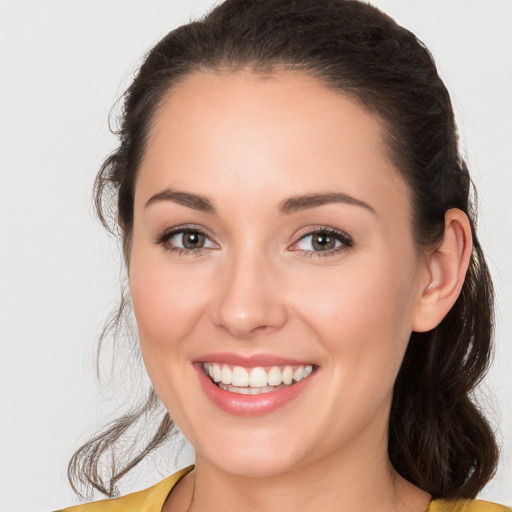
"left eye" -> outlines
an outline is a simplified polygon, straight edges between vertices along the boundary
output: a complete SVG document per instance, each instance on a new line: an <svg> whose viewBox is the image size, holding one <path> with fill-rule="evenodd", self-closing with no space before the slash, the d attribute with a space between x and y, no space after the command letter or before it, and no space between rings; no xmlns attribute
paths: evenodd
<svg viewBox="0 0 512 512"><path fill-rule="evenodd" d="M305 235L295 244L295 248L299 250L319 252L327 252L334 251L344 246L350 246L351 243L347 236L336 232L316 231Z"/></svg>

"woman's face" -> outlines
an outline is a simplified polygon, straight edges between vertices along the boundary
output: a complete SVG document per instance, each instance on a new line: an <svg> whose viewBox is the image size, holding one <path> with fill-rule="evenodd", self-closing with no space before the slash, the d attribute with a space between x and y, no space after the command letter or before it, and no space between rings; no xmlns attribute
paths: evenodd
<svg viewBox="0 0 512 512"><path fill-rule="evenodd" d="M386 453L386 433L393 386L414 322L415 308L426 283L426 273L412 235L410 195L407 187L388 158L379 121L345 96L325 88L312 79L293 72L280 72L266 78L243 72L219 73L194 73L165 99L155 118L136 184L133 241L130 257L130 286L144 361L158 395L196 451L196 458L229 472L244 475L277 475L324 459L374 458ZM211 382L222 377L224 385Z"/></svg>

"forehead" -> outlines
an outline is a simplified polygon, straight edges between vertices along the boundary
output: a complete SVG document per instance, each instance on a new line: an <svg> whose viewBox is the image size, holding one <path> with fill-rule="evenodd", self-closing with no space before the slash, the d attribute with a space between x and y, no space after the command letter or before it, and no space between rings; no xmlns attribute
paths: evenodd
<svg viewBox="0 0 512 512"><path fill-rule="evenodd" d="M393 194L408 201L408 190L389 157L382 123L348 96L324 87L315 79L297 72L285 71L263 76L246 71L232 72L197 72L190 75L163 99L153 121L138 181L148 193L162 187L185 188L206 195L217 194L220 200L231 197L232 193L247 194L249 199L274 198L277 202L285 192L290 195L311 191L325 191L341 187L345 193L365 196ZM382 197L384 203L391 198Z"/></svg>

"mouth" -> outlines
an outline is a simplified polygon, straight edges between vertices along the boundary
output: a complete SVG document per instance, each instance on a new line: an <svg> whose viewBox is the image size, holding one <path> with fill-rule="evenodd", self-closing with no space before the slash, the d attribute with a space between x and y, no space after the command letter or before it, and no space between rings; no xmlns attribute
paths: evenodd
<svg viewBox="0 0 512 512"><path fill-rule="evenodd" d="M239 354L223 352L206 354L193 363L203 392L212 404L230 415L249 417L262 416L286 407L288 403L311 399L311 390L316 389L315 382L319 381L320 367L307 360L298 360L280 357L272 354Z"/></svg>
<svg viewBox="0 0 512 512"><path fill-rule="evenodd" d="M298 365L284 365L249 367L237 366L225 363L209 362L202 362L202 368L203 372L215 386L227 392L245 395L257 395L275 392L284 389L289 388L306 379L312 374L315 368L314 364Z"/></svg>

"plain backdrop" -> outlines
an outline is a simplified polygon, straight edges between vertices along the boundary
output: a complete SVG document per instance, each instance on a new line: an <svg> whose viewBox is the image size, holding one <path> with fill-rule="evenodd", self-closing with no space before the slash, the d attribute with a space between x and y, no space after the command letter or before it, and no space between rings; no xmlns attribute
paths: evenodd
<svg viewBox="0 0 512 512"><path fill-rule="evenodd" d="M77 501L65 480L67 460L78 443L122 406L123 400L138 391L132 381L120 389L98 391L93 370L93 355L97 336L118 295L119 260L116 243L104 233L92 214L91 187L97 169L116 141L107 128L108 113L130 81L144 53L170 29L202 13L214 3L209 0L125 0L111 1L0 0L0 512L45 512ZM504 449L498 474L481 496L512 505L512 205L512 2L508 0L376 0L372 3L382 8L419 36L433 53L453 99L463 148L479 191L480 207L479 233L496 283L498 309L496 361L481 392ZM189 448L178 461L164 453L155 464L149 462L122 487L122 492L145 487L194 459Z"/></svg>

